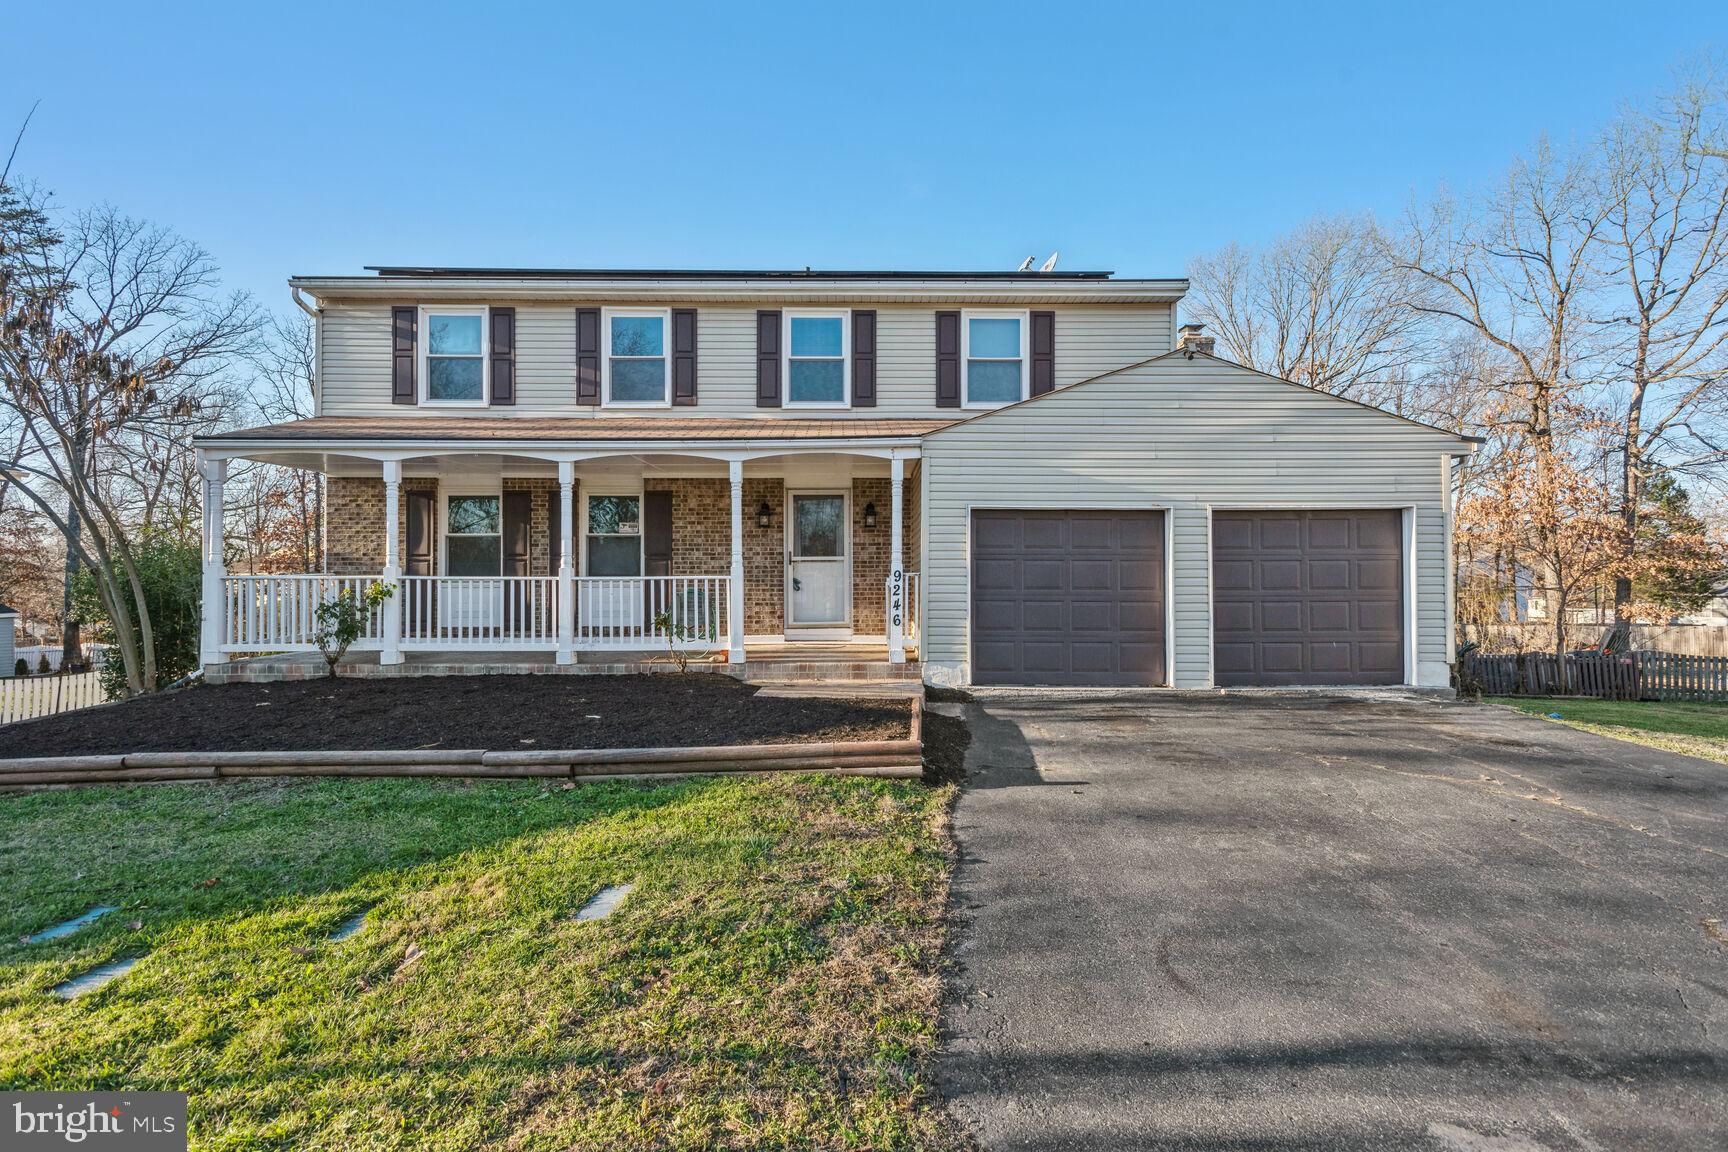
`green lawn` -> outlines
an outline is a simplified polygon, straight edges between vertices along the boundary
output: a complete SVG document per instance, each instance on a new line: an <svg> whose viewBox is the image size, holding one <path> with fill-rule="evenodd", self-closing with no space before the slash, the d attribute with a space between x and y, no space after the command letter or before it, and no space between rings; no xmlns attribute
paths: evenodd
<svg viewBox="0 0 1728 1152"><path fill-rule="evenodd" d="M788 776L546 788L533 782L309 781L81 789L0 799L0 1089L189 1089L195 1149L943 1148L961 1144L925 1080L936 1037L949 790L882 781ZM118 983L69 1003L46 993L56 982L114 957L145 957ZM122 908L68 939L25 946L20 937L102 903ZM629 881L637 887L611 919L581 923L572 914L604 885ZM339 945L324 940L341 921L371 906L368 928Z"/></svg>
<svg viewBox="0 0 1728 1152"><path fill-rule="evenodd" d="M1492 697L1493 702L1504 704L1523 712L1546 717L1558 712L1559 721L1580 729L1682 753L1728 763L1728 705L1685 702L1632 702L1571 698Z"/></svg>

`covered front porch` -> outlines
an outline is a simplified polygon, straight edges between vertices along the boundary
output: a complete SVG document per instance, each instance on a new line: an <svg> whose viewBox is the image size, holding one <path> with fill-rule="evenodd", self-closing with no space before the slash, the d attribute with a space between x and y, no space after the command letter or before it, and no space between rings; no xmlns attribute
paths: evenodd
<svg viewBox="0 0 1728 1152"><path fill-rule="evenodd" d="M812 678L810 665L826 665L836 678L916 676L919 633L918 512L916 438L895 437L898 443L671 444L655 441L603 445L464 443L225 443L217 437L200 445L205 487L203 662L211 679L289 678L320 667L315 638L319 605L382 583L393 593L367 615L347 671L359 675L448 674L458 671L634 671L678 663L755 678ZM236 459L313 468L326 474L325 572L233 573L224 567L223 484Z"/></svg>

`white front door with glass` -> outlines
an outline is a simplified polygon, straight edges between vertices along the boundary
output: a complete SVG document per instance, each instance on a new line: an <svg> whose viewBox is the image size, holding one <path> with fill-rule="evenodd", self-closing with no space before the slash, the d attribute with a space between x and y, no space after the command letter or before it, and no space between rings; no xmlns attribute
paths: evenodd
<svg viewBox="0 0 1728 1152"><path fill-rule="evenodd" d="M452 577L489 577L491 582L483 586L466 581L453 581L445 588L440 609L440 621L448 627L494 627L500 623L502 612L500 575L502 570L501 535L501 499L495 495L452 496L448 500L446 512L446 575Z"/></svg>
<svg viewBox="0 0 1728 1152"><path fill-rule="evenodd" d="M793 493L789 497L786 593L788 634L808 638L827 635L844 636L850 632L850 572L848 542L847 496L842 493Z"/></svg>
<svg viewBox="0 0 1728 1152"><path fill-rule="evenodd" d="M591 578L609 577L618 579L587 579L582 582L577 606L579 623L586 634L598 629L638 627L642 624L644 599L638 578L643 574L643 540L641 526L641 497L637 494L588 494L584 503L584 575Z"/></svg>

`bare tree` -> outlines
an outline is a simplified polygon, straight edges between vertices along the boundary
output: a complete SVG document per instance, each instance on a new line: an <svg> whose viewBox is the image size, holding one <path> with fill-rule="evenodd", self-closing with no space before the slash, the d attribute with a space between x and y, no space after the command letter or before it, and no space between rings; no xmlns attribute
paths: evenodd
<svg viewBox="0 0 1728 1152"><path fill-rule="evenodd" d="M299 311L271 319L251 359L255 376L253 393L261 418L270 424L308 418L315 414L316 393L314 328L310 317ZM264 468L284 475L272 477L264 486L267 490L286 489L286 501L296 525L294 532L301 572L322 570L322 529L323 475L316 471L260 464Z"/></svg>
<svg viewBox="0 0 1728 1152"><path fill-rule="evenodd" d="M219 296L214 264L202 249L166 231L103 208L78 214L55 236L38 209L25 227L11 226L0 240L0 415L21 433L23 448L0 460L0 471L65 538L69 560L92 568L103 607L112 622L129 692L149 692L157 687L155 645L144 587L132 552L133 534L146 524L167 481L160 471L146 484L126 465L170 445L185 446L186 428L222 390L222 376L232 358L248 349L258 318L245 295Z"/></svg>
<svg viewBox="0 0 1728 1152"><path fill-rule="evenodd" d="M1629 111L1607 133L1603 146L1600 195L1607 208L1601 259L1608 277L1605 327L1619 338L1610 361L1615 378L1607 400L1615 414L1619 461L1620 550L1628 556L1639 545L1644 483L1658 470L1690 472L1716 467L1728 457L1722 419L1728 396L1728 199L1728 162L1722 149L1728 140L1728 91L1714 75L1683 84L1651 112ZM1616 626L1627 627L1634 582L1628 569L1614 583Z"/></svg>
<svg viewBox="0 0 1728 1152"><path fill-rule="evenodd" d="M1379 228L1367 217L1316 218L1257 252L1234 245L1191 261L1188 312L1209 328L1226 357L1284 379L1369 402L1396 401L1409 381L1408 366L1419 356L1423 319L1407 306L1411 293L1407 273L1386 259L1386 242Z"/></svg>

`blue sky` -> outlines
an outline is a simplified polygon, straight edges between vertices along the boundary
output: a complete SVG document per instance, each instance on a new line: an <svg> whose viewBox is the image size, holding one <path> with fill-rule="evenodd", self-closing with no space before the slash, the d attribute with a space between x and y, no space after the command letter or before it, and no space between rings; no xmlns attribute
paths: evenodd
<svg viewBox="0 0 1728 1152"><path fill-rule="evenodd" d="M1003 268L1061 248L1063 269L1102 268L1128 275L1181 275L1190 257L1234 240L1255 244L1323 211L1398 212L1412 193L1490 180L1544 130L1560 140L1591 133L1623 102L1661 87L1677 63L1728 41L1721 3L1664 3L1661 19L1633 19L1624 3L1367 5L1041 4L373 4L14 4L4 23L14 45L0 80L0 126L8 138L33 101L42 100L15 167L72 206L104 200L196 239L216 256L228 281L283 309L289 273L347 273L375 263L585 266Z"/></svg>

